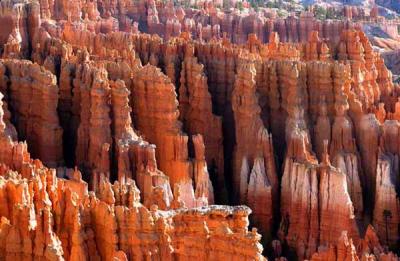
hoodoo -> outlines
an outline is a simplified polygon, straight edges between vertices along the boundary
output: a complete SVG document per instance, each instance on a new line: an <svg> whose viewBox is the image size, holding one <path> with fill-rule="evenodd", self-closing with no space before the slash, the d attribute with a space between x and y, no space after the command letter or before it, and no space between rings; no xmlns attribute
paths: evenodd
<svg viewBox="0 0 400 261"><path fill-rule="evenodd" d="M316 261L399 260L400 243L400 167L400 94L398 60L400 17L397 1L361 0L338 1L240 0L217 1L101 0L2 0L0 4L0 260L119 260L311 260Z"/></svg>

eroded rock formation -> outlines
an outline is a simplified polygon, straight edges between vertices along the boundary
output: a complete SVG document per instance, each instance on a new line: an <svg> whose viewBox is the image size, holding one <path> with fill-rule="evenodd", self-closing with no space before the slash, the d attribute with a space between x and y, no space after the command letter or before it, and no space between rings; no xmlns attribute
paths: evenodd
<svg viewBox="0 0 400 261"><path fill-rule="evenodd" d="M192 209L180 208L176 210L162 211L154 204L149 210L140 203L140 192L133 181L122 183L116 182L112 185L107 179L102 178L97 193L89 192L87 183L83 181L78 170L71 171L69 180L57 178L55 170L45 168L39 160L32 160L26 150L26 145L13 142L5 131L5 124L1 116L1 125L2 155L17 155L10 159L2 157L0 184L1 205L0 209L1 219L0 241L4 243L0 249L0 256L5 259L80 260L110 260L122 256L131 259L150 257L165 260L180 258L201 257L205 259L217 259L229 255L233 258L262 260L261 251L262 247L258 242L260 238L256 231L247 232L249 207L207 207ZM150 241L142 241L141 236L152 234ZM190 243L192 238L196 238L196 246ZM247 250L243 248L243 244L250 246ZM214 248L221 244L226 247ZM179 201L179 193L175 199Z"/></svg>
<svg viewBox="0 0 400 261"><path fill-rule="evenodd" d="M192 139L194 150L194 157L193 161L189 161L188 136L181 131L182 124L178 119L179 115L178 106L175 89L169 78L162 73L157 67L148 64L141 69L134 80L133 92L134 114L135 122L138 129L145 137L149 141L157 146L156 155L161 170L169 177L171 185L179 184L182 192L182 198L188 207L200 206L213 202L212 187L205 161L204 151L204 143L203 138L193 136ZM196 194L193 189L195 183ZM202 193L196 189L202 189Z"/></svg>
<svg viewBox="0 0 400 261"><path fill-rule="evenodd" d="M191 135L200 134L204 137L204 144L206 148L205 152L205 156L210 174L210 178L214 181L215 187L221 193L218 197L225 197L228 195L223 195L225 188L223 147L222 118L213 114L212 109L212 103L211 96L208 90L207 79L204 73L204 66L198 63L197 59L193 53L194 49L189 45L185 53L185 58L182 64L182 69L179 90L179 108L180 116L184 127Z"/></svg>
<svg viewBox="0 0 400 261"><path fill-rule="evenodd" d="M272 137L264 127L260 115L260 110L257 99L255 81L254 77L256 72L254 65L250 64L244 64L239 69L232 94L232 106L235 122L236 140L234 153L233 174L234 189L240 203L248 204L252 208L257 210L254 214L254 222L264 233L271 232L274 219L274 210L276 211L278 200L278 184L273 154Z"/></svg>
<svg viewBox="0 0 400 261"><path fill-rule="evenodd" d="M308 12L282 19L265 13L224 12L211 3L205 3L200 9L177 7L171 2L145 1L18 1L1 1L0 18L0 91L4 97L0 109L0 238L0 259L87 260L186 260L196 258L203 260L264 260L263 254L277 260L397 260L390 250L398 249L399 227L398 171L400 103L398 97L400 92L382 58L373 48L366 35L351 21L318 21ZM244 204L249 207L211 205L215 203Z"/></svg>

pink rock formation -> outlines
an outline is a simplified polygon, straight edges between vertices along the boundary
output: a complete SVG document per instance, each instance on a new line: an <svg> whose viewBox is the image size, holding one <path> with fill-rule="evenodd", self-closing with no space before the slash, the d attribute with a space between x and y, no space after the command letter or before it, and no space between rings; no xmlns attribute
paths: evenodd
<svg viewBox="0 0 400 261"><path fill-rule="evenodd" d="M163 211L154 206L149 210L140 203L139 191L134 183L118 184L111 185L108 180L102 179L97 197L92 193L88 193L87 186L76 169L69 180L57 178L55 170L45 168L40 162L31 160L28 154L20 151L22 157L12 158L13 164L8 164L14 168L22 164L22 174L12 170L3 165L0 177L0 193L2 200L0 210L1 218L0 242L8 242L0 247L0 256L6 259L15 258L19 259L70 260L90 258L96 260L125 256L129 258L143 258L154 255L161 259L170 259L174 256L185 258L201 255L206 259L213 259L221 257L244 258L263 260L261 253L262 248L258 241L261 237L255 232L247 232L249 209L245 207L210 207L194 210L181 209L177 210ZM4 131L5 125L1 117L1 132L2 144L6 145L8 136ZM3 149L10 149L9 153L20 144L8 142L9 146L2 146ZM141 237L150 233L152 240L142 242ZM187 244L195 237L199 245ZM226 247L220 249L214 247L221 244ZM243 249L243 245L248 245L249 249ZM2 165L7 159L1 158ZM193 251L186 251L189 247ZM27 170L30 176L26 176Z"/></svg>
<svg viewBox="0 0 400 261"><path fill-rule="evenodd" d="M251 225L260 228L267 255L278 260L304 259L325 260L396 260L396 256L387 250L387 246L395 247L398 240L398 154L399 86L392 83L392 75L365 35L350 21L317 21L311 12L304 12L297 17L278 18L264 8L257 12L226 12L215 3L202 3L200 8L175 7L172 2L142 1L87 1L41 0L36 2L7 0L0 3L0 51L0 89L5 101L0 107L0 231L0 259L86 260L189 259L263 260L258 231L247 232L249 209L245 207L206 206L215 202L245 203L252 208ZM360 9L348 7L346 13L355 20L364 16Z"/></svg>
<svg viewBox="0 0 400 261"><path fill-rule="evenodd" d="M235 122L236 140L234 153L233 178L235 191L239 202L247 204L255 210L254 221L264 234L271 232L274 214L278 198L278 184L273 155L272 137L264 127L260 115L260 110L257 101L254 76L256 72L254 66L250 64L244 64L239 70L232 93L232 105ZM269 206L266 209L260 206Z"/></svg>
<svg viewBox="0 0 400 261"><path fill-rule="evenodd" d="M360 249L359 254L351 238L349 238L347 231L343 231L336 245L331 245L327 247L320 248L317 253L313 254L311 260L315 261L320 260L384 260L397 260L397 257L391 252L385 253L381 245L380 244L375 232L370 225L367 230L364 238L360 244Z"/></svg>
<svg viewBox="0 0 400 261"><path fill-rule="evenodd" d="M45 69L37 64L33 64L29 61L7 60L3 60L2 62L7 69L7 75L9 82L9 87L3 90L9 93L8 97L10 110L12 113L12 120L15 124L18 132L19 139L26 140L28 144L34 148L31 151L32 155L40 158L49 166L55 167L63 164L62 137L62 128L60 127L57 113L58 97L58 89L55 76Z"/></svg>
<svg viewBox="0 0 400 261"><path fill-rule="evenodd" d="M169 177L171 185L180 184L182 191L182 198L186 205L191 207L204 205L204 201L211 200L207 194L195 195L193 189L193 183L204 182L210 186L207 168L198 168L197 164L204 159L204 149L199 150L201 146L204 146L202 141L198 142L193 142L197 153L193 163L188 160L188 137L181 130L182 123L178 120L179 114L176 97L175 89L170 80L156 67L150 65L146 65L137 73L134 81L133 94L134 110L135 122L138 129L145 137L149 141L157 146L156 155L161 170ZM203 180L196 180L197 177L202 177ZM212 191L210 187L204 191Z"/></svg>
<svg viewBox="0 0 400 261"><path fill-rule="evenodd" d="M182 68L179 91L179 107L180 117L183 123L185 129L190 135L201 134L204 138L204 144L206 148L205 155L210 173L211 179L215 180L216 188L221 193L225 188L224 167L222 131L222 119L212 113L212 107L211 96L208 91L207 78L204 73L203 66L197 62L197 58L193 56L193 49L189 46L186 52L186 57L182 64ZM223 194L218 196L224 197Z"/></svg>

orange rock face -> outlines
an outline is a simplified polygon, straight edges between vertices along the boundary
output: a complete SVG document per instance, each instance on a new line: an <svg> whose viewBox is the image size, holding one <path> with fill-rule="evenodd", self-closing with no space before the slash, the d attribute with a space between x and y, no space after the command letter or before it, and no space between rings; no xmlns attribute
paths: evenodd
<svg viewBox="0 0 400 261"><path fill-rule="evenodd" d="M141 258L147 256L158 259L164 259L200 257L204 259L216 259L228 257L235 259L264 259L261 255L262 246L258 243L260 238L259 234L247 230L250 209L246 207L236 207L218 206L193 209L180 208L176 210L160 210L153 204L150 210L140 203L140 192L132 180L122 183L116 182L112 185L104 176L99 182L96 194L88 191L87 183L82 180L80 172L76 170L70 174L69 180L57 178L55 169L47 169L37 160L32 160L23 145L11 141L5 130L4 118L1 118L1 135L4 155L17 154L7 165L7 159L2 159L0 182L1 208L0 241L4 243L0 249L0 257L5 260L13 259L74 260L112 260L121 256L130 259ZM140 239L150 233L149 241ZM189 243L196 237L196 244ZM179 196L177 192L175 200L180 201ZM221 249L215 246L226 246ZM244 245L250 247L244 250Z"/></svg>
<svg viewBox="0 0 400 261"><path fill-rule="evenodd" d="M199 9L179 7L158 1L72 1L56 0L20 1L6 0L0 4L0 260L250 260L371 260L397 260L396 252L399 248L399 151L400 89L392 80L392 75L359 26L348 21L319 21L308 12L282 19L261 11L257 13L224 12L216 3L203 3ZM348 17L356 16L352 9L346 9Z"/></svg>
<svg viewBox="0 0 400 261"><path fill-rule="evenodd" d="M227 196L225 190L223 146L222 121L221 117L213 114L212 109L212 103L211 96L208 90L207 78L204 72L204 66L198 63L197 58L193 56L193 49L188 46L182 66L180 82L179 95L179 105L180 117L183 123L183 127L191 134L201 134L204 138L204 144L206 148L205 153L205 157L210 175L216 185L215 189L221 192L216 196L223 198Z"/></svg>
<svg viewBox="0 0 400 261"><path fill-rule="evenodd" d="M173 85L168 77L163 74L158 68L151 65L147 65L137 72L137 78L134 78L133 91L134 114L135 122L138 129L145 138L157 146L156 155L161 170L164 171L169 178L172 186L178 184L181 188L183 201L190 207L201 206L208 202L213 203L213 191L211 182L208 173L204 153L204 142L202 137L192 137L195 158L189 162L188 145L188 136L181 132L181 127L182 123L178 120L179 114L176 97L176 93ZM195 183L196 191L193 188Z"/></svg>
<svg viewBox="0 0 400 261"><path fill-rule="evenodd" d="M244 64L239 70L232 93L232 107L235 121L236 139L234 154L233 173L234 188L240 202L248 205L255 210L253 218L256 225L265 233L272 231L272 226L278 198L278 184L273 155L272 137L264 127L260 115L260 110L257 99L254 76L256 72L254 65L248 65Z"/></svg>
<svg viewBox="0 0 400 261"><path fill-rule="evenodd" d="M56 81L56 77L50 72L37 64L33 64L29 61L9 60L2 61L5 68L4 74L7 70L7 74L1 77L7 77L8 81L4 83L3 93L7 93L9 108L12 113L13 121L18 132L19 139L26 140L30 147L36 147L30 153L35 157L40 158L47 166L56 167L63 164L62 138L63 131L59 124L59 119L57 114L58 98L58 87Z"/></svg>

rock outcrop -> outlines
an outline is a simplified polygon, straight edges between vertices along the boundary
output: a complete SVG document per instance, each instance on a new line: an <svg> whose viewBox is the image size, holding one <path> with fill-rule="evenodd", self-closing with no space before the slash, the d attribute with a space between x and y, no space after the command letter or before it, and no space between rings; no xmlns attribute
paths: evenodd
<svg viewBox="0 0 400 261"><path fill-rule="evenodd" d="M194 56L192 47L188 46L185 54L185 58L182 64L182 69L179 90L179 108L180 118L183 123L184 128L190 135L200 134L204 137L205 155L210 176L215 188L221 193L219 197L225 197L228 195L223 195L225 187L224 168L223 145L222 122L222 118L213 114L212 109L212 103L211 96L208 90L207 79L204 73L204 66L198 63L197 58Z"/></svg>
<svg viewBox="0 0 400 261"><path fill-rule="evenodd" d="M245 64L239 69L232 94L232 106L235 122L236 140L234 154L233 173L233 177L235 193L239 202L247 204L255 210L253 219L255 224L259 227L262 232L266 234L271 232L274 219L274 210L276 211L278 200L278 181L276 173L273 148L272 143L272 137L264 127L260 115L261 111L258 104L256 93L254 76L256 72L253 64ZM261 206L268 206L267 208Z"/></svg>
<svg viewBox="0 0 400 261"><path fill-rule="evenodd" d="M0 259L81 260L185 260L191 258L206 260L263 260L261 242L266 250L263 254L274 260L397 260L391 250L397 250L399 236L398 161L399 149L400 92L383 60L361 29L367 22L360 8L347 7L342 10L348 19L320 21L314 17L312 10L283 18L270 8L260 8L257 13L245 2L237 2L247 11L221 9L222 1L194 3L190 8L153 0L125 1L6 0L0 3L0 90L3 101L0 108ZM380 22L379 12L373 10L370 22ZM221 206L213 203L248 206Z"/></svg>
<svg viewBox="0 0 400 261"><path fill-rule="evenodd" d="M193 161L189 161L188 136L181 131L182 124L178 119L179 115L178 104L176 97L175 89L169 78L162 73L158 68L151 65L146 65L137 73L134 81L132 101L136 105L133 109L134 113L135 124L142 135L150 142L157 146L156 155L160 168L170 179L171 186L180 185L182 193L182 199L188 207L201 206L208 202L212 203L212 187L205 162L201 163L205 158L204 144L203 139L192 138L195 153L195 157ZM199 192L194 193L193 184L196 184L196 189L204 186L203 193L198 196Z"/></svg>
<svg viewBox="0 0 400 261"><path fill-rule="evenodd" d="M8 79L1 91L8 94L7 99L8 107L11 113L11 122L13 122L18 132L18 139L25 140L33 148L30 152L32 156L42 159L45 164L52 167L56 167L63 164L62 137L63 131L59 123L59 119L57 114L58 98L58 88L55 76L43 67L29 61L11 60L2 60L1 63L5 66L4 77Z"/></svg>
<svg viewBox="0 0 400 261"><path fill-rule="evenodd" d="M158 259L188 258L201 255L204 259L213 259L223 257L264 260L261 255L262 247L258 242L260 238L256 231L247 232L249 207L206 207L194 209L180 208L176 210L161 211L155 204L149 210L140 203L140 192L134 182L118 183L111 184L107 179L100 180L97 196L92 192L88 192L88 186L82 179L79 170L71 171L69 180L57 178L55 170L44 167L40 161L31 159L23 145L11 141L5 130L5 126L2 116L0 122L0 134L4 155L20 155L11 159L1 157L0 193L2 200L0 210L1 219L0 241L4 243L0 249L0 256L6 260L11 258L26 259L61 260L114 259L122 255L130 259L143 258L156 255ZM151 240L142 242L141 237L151 233ZM196 237L197 246L192 244L190 239ZM220 244L227 246L221 249L215 247ZM248 249L243 249L243 245L249 245Z"/></svg>

